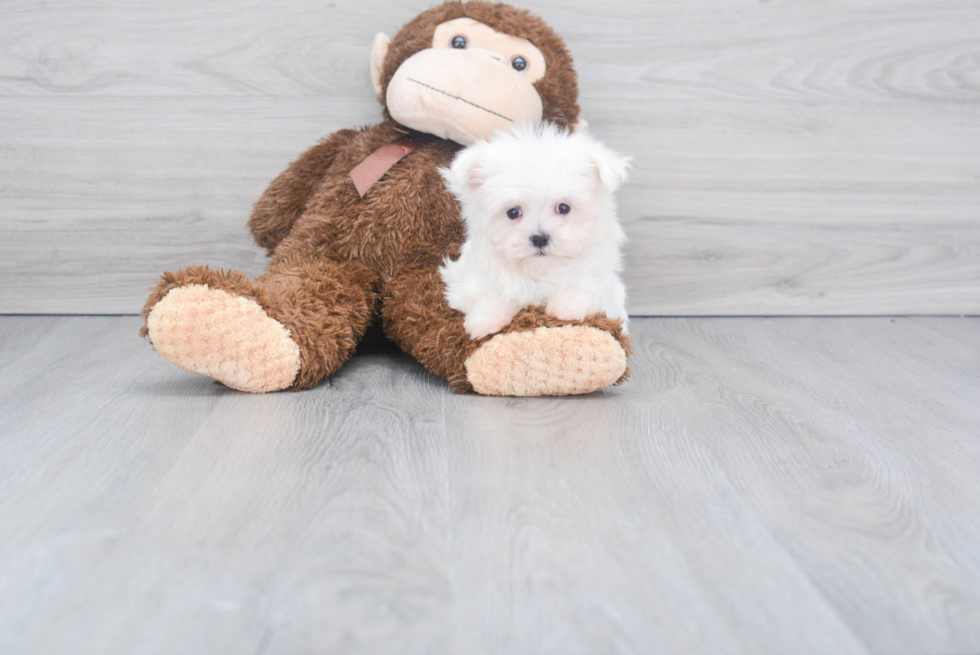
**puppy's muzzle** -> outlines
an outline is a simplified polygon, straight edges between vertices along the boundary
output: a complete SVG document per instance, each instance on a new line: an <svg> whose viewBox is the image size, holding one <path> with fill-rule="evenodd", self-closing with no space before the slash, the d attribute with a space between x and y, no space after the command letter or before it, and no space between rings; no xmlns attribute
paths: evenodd
<svg viewBox="0 0 980 655"><path fill-rule="evenodd" d="M550 240L550 235L541 233L530 236L530 240L533 246L539 250L545 249Z"/></svg>

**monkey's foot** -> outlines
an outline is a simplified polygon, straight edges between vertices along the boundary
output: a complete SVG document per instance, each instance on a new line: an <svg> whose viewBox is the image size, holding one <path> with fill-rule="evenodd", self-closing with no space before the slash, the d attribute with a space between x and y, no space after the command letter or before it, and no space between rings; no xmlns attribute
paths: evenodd
<svg viewBox="0 0 980 655"><path fill-rule="evenodd" d="M249 392L265 392L286 389L296 379L301 363L300 348L283 325L269 316L255 300L200 284L171 288L149 311L146 326L151 343L159 354L181 368L213 378L234 389Z"/></svg>
<svg viewBox="0 0 980 655"><path fill-rule="evenodd" d="M539 327L532 330L499 334L480 346L465 362L468 380L476 392L485 395L529 396L586 394L613 384L624 378L627 354L620 342L607 331L587 325L568 325L560 327Z"/></svg>

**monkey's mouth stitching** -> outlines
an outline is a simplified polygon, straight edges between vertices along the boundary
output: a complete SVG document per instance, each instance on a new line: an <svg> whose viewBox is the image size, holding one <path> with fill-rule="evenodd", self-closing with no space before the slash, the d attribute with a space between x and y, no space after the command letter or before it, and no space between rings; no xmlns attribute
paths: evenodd
<svg viewBox="0 0 980 655"><path fill-rule="evenodd" d="M501 118L509 122L515 122L509 118L463 98L449 93L427 84L412 78L406 78L410 81L447 96L454 99L458 100Z"/></svg>

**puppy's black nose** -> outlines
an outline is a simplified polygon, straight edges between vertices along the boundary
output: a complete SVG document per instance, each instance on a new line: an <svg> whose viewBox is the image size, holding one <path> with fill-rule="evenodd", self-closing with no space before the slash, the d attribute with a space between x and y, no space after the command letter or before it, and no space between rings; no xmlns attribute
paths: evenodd
<svg viewBox="0 0 980 655"><path fill-rule="evenodd" d="M547 245L550 239L550 236L546 234L537 234L530 237L530 241L535 248L542 249Z"/></svg>

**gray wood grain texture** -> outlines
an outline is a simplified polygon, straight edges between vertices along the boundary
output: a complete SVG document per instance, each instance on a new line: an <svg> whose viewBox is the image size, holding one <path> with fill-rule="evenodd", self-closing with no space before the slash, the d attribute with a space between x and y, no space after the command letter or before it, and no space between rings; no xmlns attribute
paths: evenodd
<svg viewBox="0 0 980 655"><path fill-rule="evenodd" d="M622 387L576 398L511 399L458 396L403 354L359 354L327 383L305 392L247 396L171 366L135 337L136 317L1 317L0 322L0 650L4 653L488 653L975 653L980 646L980 318L734 318L637 319L633 379Z"/></svg>
<svg viewBox="0 0 980 655"><path fill-rule="evenodd" d="M597 13L594 2L545 0L525 4L548 20L566 39L579 68L583 110L597 136L635 157L633 180L621 193L622 215L630 237L627 278L631 312L638 315L980 313L980 5L969 0L927 1L844 0L833 3L727 0L693 4L674 0L608 3ZM364 3L185 1L158 6L101 1L84 4L11 0L0 7L0 262L0 313L133 313L141 307L146 289L162 271L201 262L259 274L264 262L244 226L250 207L268 182L305 148L335 129L374 122L380 117L366 68L371 40L377 30L391 33L429 3L376 0Z"/></svg>

